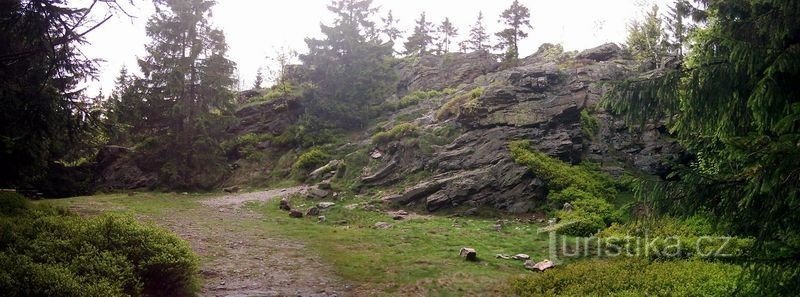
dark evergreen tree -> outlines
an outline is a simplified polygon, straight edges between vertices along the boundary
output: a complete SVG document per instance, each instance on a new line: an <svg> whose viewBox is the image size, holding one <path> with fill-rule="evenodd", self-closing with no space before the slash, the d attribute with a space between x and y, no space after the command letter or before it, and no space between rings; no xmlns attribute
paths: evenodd
<svg viewBox="0 0 800 297"><path fill-rule="evenodd" d="M387 42L393 43L402 36L402 31L398 27L399 20L394 18L392 10L389 10L386 17L381 18L383 24L380 31L386 38Z"/></svg>
<svg viewBox="0 0 800 297"><path fill-rule="evenodd" d="M663 29L662 24L662 20L659 14L659 8L655 4L650 11L646 13L643 21L634 21L628 27L627 46L633 55L635 59L641 62L645 69L652 69L660 67L664 61L670 46L667 41L667 35Z"/></svg>
<svg viewBox="0 0 800 297"><path fill-rule="evenodd" d="M264 80L263 71L261 67L259 67L256 73L256 76L254 82L253 88L256 89L260 89L262 88L263 80Z"/></svg>
<svg viewBox="0 0 800 297"><path fill-rule="evenodd" d="M687 0L676 0L669 9L665 22L668 35L668 49L670 53L680 59L684 57L685 50L688 45L688 36L693 29L692 25L690 24L693 7L691 3Z"/></svg>
<svg viewBox="0 0 800 297"><path fill-rule="evenodd" d="M693 157L686 165L679 165L666 180L645 182L640 193L665 211L683 215L710 213L733 234L757 238L756 248L742 259L753 273L755 288L743 287L742 296L794 296L800 288L800 211L800 130L800 45L800 24L797 20L800 10L798 1L749 1L699 1L707 7L708 24L694 33L690 41L693 45L682 64L674 68L659 69L621 83L608 98L613 111L623 114L629 123L641 125L666 121L673 135Z"/></svg>
<svg viewBox="0 0 800 297"><path fill-rule="evenodd" d="M532 29L530 22L530 12L528 8L517 1L519 0L514 0L511 6L500 15L500 22L505 24L507 28L495 34L500 40L496 47L501 50L505 50L505 61L518 60L519 52L518 44L519 40L526 38L529 34L523 30Z"/></svg>
<svg viewBox="0 0 800 297"><path fill-rule="evenodd" d="M414 32L408 39L404 45L406 50L406 55L414 55L421 56L429 53L431 45L433 44L433 26L431 22L427 21L425 12L422 12L419 18L416 22Z"/></svg>
<svg viewBox="0 0 800 297"><path fill-rule="evenodd" d="M395 79L390 64L393 52L392 43L382 43L370 38L368 34L375 26L371 19L378 10L372 6L372 0L336 0L327 8L336 15L332 26L321 25L323 39L305 39L309 49L307 54L300 56L301 61L310 69L309 78L315 84L317 92L307 109L310 115L329 125L348 128L362 126L370 116L373 105L379 104L387 94Z"/></svg>
<svg viewBox="0 0 800 297"><path fill-rule="evenodd" d="M0 171L0 188L21 188L32 187L46 177L48 168L56 162L64 164L73 164L82 159L90 158L85 149L96 144L96 122L90 109L92 104L79 87L80 83L93 77L95 73L95 63L80 53L78 46L86 43L85 36L108 20L111 15L97 21L92 10L107 4L110 12L115 13L117 8L115 1L108 1L86 8L75 8L72 1L60 0L0 0L0 107L0 163L4 169Z"/></svg>
<svg viewBox="0 0 800 297"><path fill-rule="evenodd" d="M458 35L458 31L456 27L452 24L450 20L446 17L438 27L437 30L438 35L437 40L437 51L440 53L446 53L450 51L450 46L453 41Z"/></svg>
<svg viewBox="0 0 800 297"><path fill-rule="evenodd" d="M480 11L476 21L470 29L469 39L465 43L467 49L475 51L485 51L489 49L490 36L487 34L485 25L483 19L483 15Z"/></svg>
<svg viewBox="0 0 800 297"><path fill-rule="evenodd" d="M214 0L157 0L156 4L157 12L147 23L147 34L152 41L146 46L147 56L139 60L139 65L144 76L119 87L118 95L120 104L112 112L123 114L133 110L130 115L120 119L121 124L130 126L132 143L144 143L142 155L151 164L157 164L160 169L162 184L171 188L187 189L196 188L210 188L218 182L226 170L220 143L225 137L224 129L231 118L234 85L233 72L236 65L226 57L227 47L223 32L211 26L209 20Z"/></svg>

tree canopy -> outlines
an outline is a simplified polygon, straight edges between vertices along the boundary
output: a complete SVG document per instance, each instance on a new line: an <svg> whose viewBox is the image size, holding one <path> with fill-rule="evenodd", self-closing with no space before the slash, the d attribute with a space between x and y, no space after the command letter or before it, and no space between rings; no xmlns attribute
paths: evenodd
<svg viewBox="0 0 800 297"><path fill-rule="evenodd" d="M757 295L791 294L798 289L800 251L800 215L795 210L800 208L800 89L796 82L800 80L800 24L797 20L800 8L797 1L700 1L708 17L706 25L695 32L690 40L691 48L680 67L658 70L621 82L608 99L613 110L621 114L631 123L645 124L666 121L671 132L694 158L689 164L678 168L666 181L646 183L642 192L666 209L680 214L709 212L731 227L735 234L754 236L759 239L759 252L747 260L761 279Z"/></svg>

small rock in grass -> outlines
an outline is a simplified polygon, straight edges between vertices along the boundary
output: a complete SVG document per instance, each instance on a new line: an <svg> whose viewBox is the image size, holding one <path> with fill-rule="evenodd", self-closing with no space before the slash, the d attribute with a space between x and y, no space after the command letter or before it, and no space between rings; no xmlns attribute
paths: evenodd
<svg viewBox="0 0 800 297"><path fill-rule="evenodd" d="M317 207L320 209L326 209L331 207L335 205L335 203L331 202L321 202L317 204Z"/></svg>
<svg viewBox="0 0 800 297"><path fill-rule="evenodd" d="M279 207L281 210L290 211L291 211L291 207L288 200L286 198L282 198L280 201L280 203Z"/></svg>
<svg viewBox="0 0 800 297"><path fill-rule="evenodd" d="M308 209L306 213L307 216L318 216L320 211L319 210L317 207L312 207Z"/></svg>
<svg viewBox="0 0 800 297"><path fill-rule="evenodd" d="M503 259L507 260L511 259L511 257L506 255L501 254L497 254L496 257L497 258L499 259Z"/></svg>
<svg viewBox="0 0 800 297"><path fill-rule="evenodd" d="M530 256L526 254L517 254L511 257L512 258L516 260L529 260L530 258Z"/></svg>
<svg viewBox="0 0 800 297"><path fill-rule="evenodd" d="M556 265L555 264L549 260L546 259L542 261L537 263L535 263L530 260L525 261L524 266L526 269L536 271L544 271L548 269L552 268Z"/></svg>
<svg viewBox="0 0 800 297"><path fill-rule="evenodd" d="M404 210L399 210L398 212L397 210L397 215L405 216L410 214L408 213L410 212L408 212Z"/></svg>
<svg viewBox="0 0 800 297"><path fill-rule="evenodd" d="M464 258L468 261L476 261L477 259L477 253L475 249L467 247L464 247L460 249L459 255Z"/></svg>
<svg viewBox="0 0 800 297"><path fill-rule="evenodd" d="M498 232L502 230L502 226L504 225L501 224L496 224L493 226L495 231L499 231Z"/></svg>
<svg viewBox="0 0 800 297"><path fill-rule="evenodd" d="M330 190L331 188L331 183L328 179L317 184L317 187L322 190Z"/></svg>
<svg viewBox="0 0 800 297"><path fill-rule="evenodd" d="M326 216L319 216L317 217L318 221L319 222L325 222L327 220Z"/></svg>
<svg viewBox="0 0 800 297"><path fill-rule="evenodd" d="M373 226L377 229L388 229L393 227L393 225L389 223L383 222L378 222Z"/></svg>
<svg viewBox="0 0 800 297"><path fill-rule="evenodd" d="M401 215L395 215L394 217L393 215L393 220L401 220L405 219L405 217Z"/></svg>
<svg viewBox="0 0 800 297"><path fill-rule="evenodd" d="M297 210L292 209L289 214L290 217L295 218L301 218L303 217L303 213Z"/></svg>
<svg viewBox="0 0 800 297"><path fill-rule="evenodd" d="M474 216L478 214L478 209L476 208L471 208L463 212L463 216Z"/></svg>

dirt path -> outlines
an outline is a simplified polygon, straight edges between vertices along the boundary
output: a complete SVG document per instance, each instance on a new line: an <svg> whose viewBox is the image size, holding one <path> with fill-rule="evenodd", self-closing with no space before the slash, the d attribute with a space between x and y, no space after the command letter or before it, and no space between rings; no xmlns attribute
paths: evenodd
<svg viewBox="0 0 800 297"><path fill-rule="evenodd" d="M319 258L311 253L300 243L259 230L254 222L262 215L240 208L248 201L266 201L305 190L305 186L283 189L230 195L206 200L201 202L205 207L193 211L198 212L187 216L184 211L180 214L157 219L157 223L164 225L191 243L195 251L202 257L201 272L205 281L201 292L201 296L339 296L346 295L346 287L334 277L330 268L321 262Z"/></svg>

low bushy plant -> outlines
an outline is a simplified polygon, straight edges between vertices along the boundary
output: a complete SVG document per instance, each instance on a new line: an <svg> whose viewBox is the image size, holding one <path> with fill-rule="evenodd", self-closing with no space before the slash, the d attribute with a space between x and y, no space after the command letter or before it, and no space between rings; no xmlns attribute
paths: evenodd
<svg viewBox="0 0 800 297"><path fill-rule="evenodd" d="M293 165L293 168L297 170L312 170L318 167L323 165L330 160L330 156L321 149L317 147L313 147L299 156Z"/></svg>
<svg viewBox="0 0 800 297"><path fill-rule="evenodd" d="M565 265L558 268L513 279L510 283L510 289L514 295L521 296L732 296L736 291L742 268L736 265L702 261L702 260L654 262L635 258L621 258L609 260L585 260Z"/></svg>
<svg viewBox="0 0 800 297"><path fill-rule="evenodd" d="M572 208L559 211L555 214L564 223L559 231L567 235L580 236L589 236L604 228L616 219L610 202L617 196L620 185L591 165L579 166L571 165L540 152L532 150L528 142L524 141L515 141L510 144L511 155L517 163L526 166L538 177L546 182L549 192L548 199L558 207L570 202Z"/></svg>
<svg viewBox="0 0 800 297"><path fill-rule="evenodd" d="M372 143L377 145L384 144L407 137L417 136L420 128L416 125L411 123L403 123L393 127L393 128L388 131L375 133L372 138Z"/></svg>
<svg viewBox="0 0 800 297"><path fill-rule="evenodd" d="M136 222L132 217L113 215L104 215L92 218L83 218L49 206L36 205L17 215L0 217L0 268L0 291L6 296L190 296L197 292L198 260L186 242L165 230Z"/></svg>

